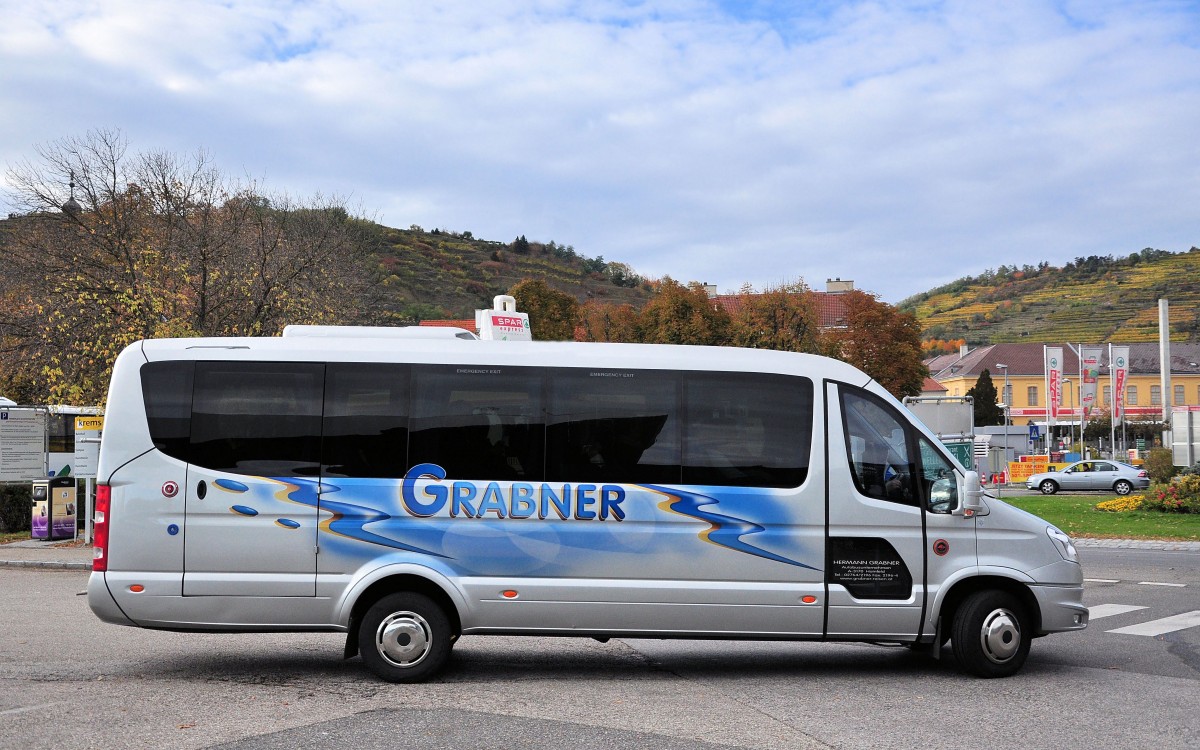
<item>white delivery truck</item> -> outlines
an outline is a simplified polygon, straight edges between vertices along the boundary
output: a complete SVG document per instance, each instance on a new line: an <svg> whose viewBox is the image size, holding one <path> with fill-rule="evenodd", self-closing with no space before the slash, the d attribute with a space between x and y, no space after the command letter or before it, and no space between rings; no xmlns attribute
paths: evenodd
<svg viewBox="0 0 1200 750"><path fill-rule="evenodd" d="M890 642L938 652L947 641L964 670L990 678L1018 671L1034 637L1086 627L1081 570L1070 538L1042 520L990 497L899 402L859 370L832 359L782 352L702 347L413 338L379 335L149 340L130 345L115 364L100 455L95 560L87 594L94 613L110 623L176 631L331 631L347 633L347 656L360 653L369 669L385 681L419 681L439 671L459 635L486 634L639 638L784 639Z"/></svg>

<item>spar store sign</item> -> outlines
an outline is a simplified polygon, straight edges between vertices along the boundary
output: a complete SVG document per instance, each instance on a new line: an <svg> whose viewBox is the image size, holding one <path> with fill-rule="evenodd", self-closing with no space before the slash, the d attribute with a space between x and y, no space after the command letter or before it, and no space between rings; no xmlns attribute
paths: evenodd
<svg viewBox="0 0 1200 750"><path fill-rule="evenodd" d="M487 311L484 317L484 324L480 329L480 337L484 339L515 341L531 341L532 339L528 315L524 313Z"/></svg>

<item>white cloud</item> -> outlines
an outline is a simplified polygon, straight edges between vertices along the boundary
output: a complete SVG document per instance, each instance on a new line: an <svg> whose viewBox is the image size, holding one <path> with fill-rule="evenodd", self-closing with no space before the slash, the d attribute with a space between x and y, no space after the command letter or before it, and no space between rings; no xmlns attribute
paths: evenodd
<svg viewBox="0 0 1200 750"><path fill-rule="evenodd" d="M15 115L0 120L0 160L11 165L48 140L100 126L121 127L137 149L209 150L229 172L259 174L277 189L348 193L386 224L469 229L477 236L506 241L517 235L572 244L579 252L629 262L642 273L715 282L724 290L803 276L818 289L827 277L849 277L892 302L940 282L1000 265L1197 244L1194 206L1200 205L1199 146L1193 132L1200 108L1200 12L1184 3L856 2L804 5L797 15L789 3L736 4L732 14L713 2L336 2L166 2L162 0L34 3L0 0L1 108Z"/></svg>

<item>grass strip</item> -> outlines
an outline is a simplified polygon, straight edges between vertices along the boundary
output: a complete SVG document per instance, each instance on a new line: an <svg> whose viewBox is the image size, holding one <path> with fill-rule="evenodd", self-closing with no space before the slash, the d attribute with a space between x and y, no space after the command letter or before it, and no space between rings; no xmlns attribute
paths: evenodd
<svg viewBox="0 0 1200 750"><path fill-rule="evenodd" d="M1110 512L1094 510L1096 504L1114 496L1098 494L1094 496L1034 496L1004 497L1004 501L1044 519L1074 537L1149 539L1172 541L1200 541L1200 514L1178 514L1153 511Z"/></svg>

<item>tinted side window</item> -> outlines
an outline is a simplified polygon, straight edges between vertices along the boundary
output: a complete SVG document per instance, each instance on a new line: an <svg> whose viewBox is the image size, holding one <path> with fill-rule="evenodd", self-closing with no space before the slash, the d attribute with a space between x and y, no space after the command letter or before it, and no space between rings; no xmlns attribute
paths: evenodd
<svg viewBox="0 0 1200 750"><path fill-rule="evenodd" d="M688 484L759 487L794 487L802 484L808 474L813 411L813 387L811 380L796 377L736 374L710 374L686 373L685 378L686 423L685 428L683 482Z"/></svg>
<svg viewBox="0 0 1200 750"><path fill-rule="evenodd" d="M473 367L420 367L413 370L413 403L408 464L431 463L440 465L451 478L540 480L544 473L544 419L541 406L541 378L538 371L525 368Z"/></svg>
<svg viewBox="0 0 1200 750"><path fill-rule="evenodd" d="M547 439L547 479L553 481L655 483L679 483L681 479L681 455L679 415L679 379L677 374L651 371L599 371L581 369L555 371L550 388Z"/></svg>
<svg viewBox="0 0 1200 750"><path fill-rule="evenodd" d="M189 461L188 450L191 420L194 363L190 361L149 362L141 367L140 375L147 419L153 444L157 449L170 456L185 461Z"/></svg>
<svg viewBox="0 0 1200 750"><path fill-rule="evenodd" d="M915 469L907 443L905 423L890 406L868 393L844 387L842 391L842 407L850 465L856 487L862 494L880 499L911 505L919 505L917 489L914 485Z"/></svg>
<svg viewBox="0 0 1200 750"><path fill-rule="evenodd" d="M951 464L938 449L933 446L925 437L919 437L919 444L926 508L932 513L949 513L956 508L958 503L956 474Z"/></svg>
<svg viewBox="0 0 1200 750"><path fill-rule="evenodd" d="M391 364L341 363L327 365L325 393L323 456L323 474L329 476L352 477L404 477L407 467L409 400L409 369L407 365Z"/></svg>
<svg viewBox="0 0 1200 750"><path fill-rule="evenodd" d="M190 462L213 470L267 477L316 476L319 471L324 364L287 363L197 362L195 372L190 448Z"/></svg>

